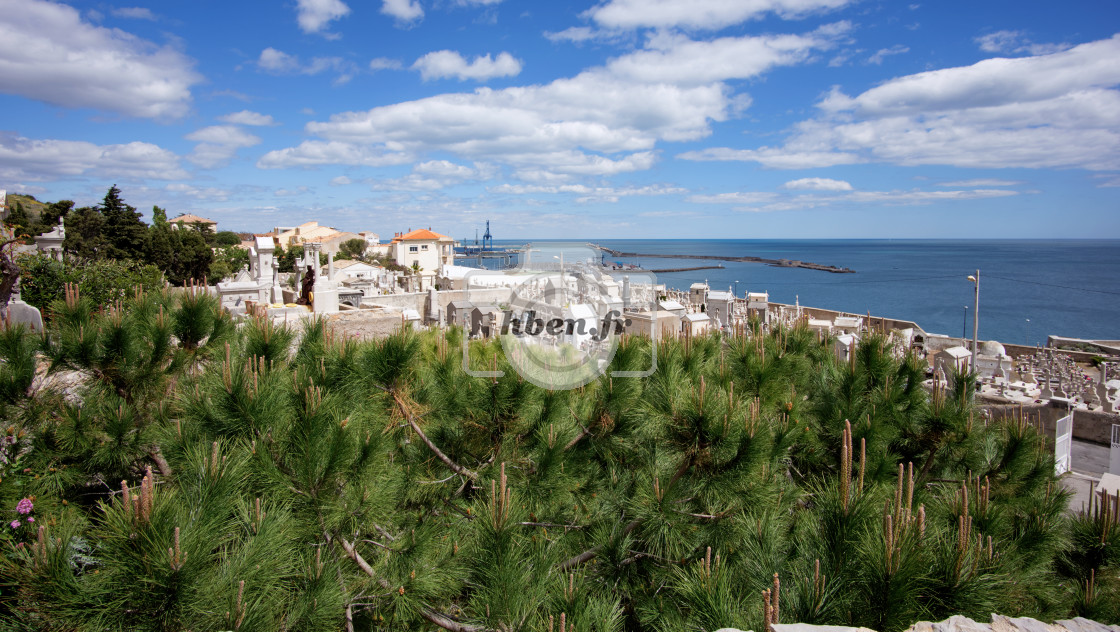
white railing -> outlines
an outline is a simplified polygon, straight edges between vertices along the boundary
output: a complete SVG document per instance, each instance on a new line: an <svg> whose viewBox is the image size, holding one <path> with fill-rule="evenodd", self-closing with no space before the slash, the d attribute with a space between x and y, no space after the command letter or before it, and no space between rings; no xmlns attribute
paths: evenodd
<svg viewBox="0 0 1120 632"><path fill-rule="evenodd" d="M1060 476L1071 469L1072 453L1073 412L1068 415L1056 421L1055 438L1055 473Z"/></svg>

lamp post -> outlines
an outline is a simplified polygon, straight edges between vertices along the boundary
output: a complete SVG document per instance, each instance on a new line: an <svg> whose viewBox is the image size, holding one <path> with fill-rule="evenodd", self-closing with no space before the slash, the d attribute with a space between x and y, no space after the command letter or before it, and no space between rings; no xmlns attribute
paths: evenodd
<svg viewBox="0 0 1120 632"><path fill-rule="evenodd" d="M738 280L736 280L734 281L735 285L735 296L737 299L738 295L738 285L740 281Z"/></svg>
<svg viewBox="0 0 1120 632"><path fill-rule="evenodd" d="M973 331L972 352L971 365L970 369L974 374L976 371L977 351L978 337L978 314L980 275L979 270L976 270L975 276L970 275L966 278L974 284L974 290Z"/></svg>
<svg viewBox="0 0 1120 632"><path fill-rule="evenodd" d="M560 263L560 272L561 294L561 300L562 306L566 301L566 283L564 277L564 269L563 252L562 250L558 256L553 256L554 259L558 259Z"/></svg>

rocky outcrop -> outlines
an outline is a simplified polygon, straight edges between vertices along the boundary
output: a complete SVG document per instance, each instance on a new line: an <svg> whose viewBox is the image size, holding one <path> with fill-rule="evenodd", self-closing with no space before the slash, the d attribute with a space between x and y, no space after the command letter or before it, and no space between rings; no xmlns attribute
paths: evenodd
<svg viewBox="0 0 1120 632"><path fill-rule="evenodd" d="M942 622L919 622L910 627L906 632L1120 632L1120 625L1107 625L1079 617L1067 620L1061 620L1049 624L1027 617L1014 618L993 614L991 623L981 623L964 616L956 615ZM794 624L772 624L772 632L875 632L867 628L840 626L826 626L792 623ZM733 628L721 628L715 632L744 632Z"/></svg>

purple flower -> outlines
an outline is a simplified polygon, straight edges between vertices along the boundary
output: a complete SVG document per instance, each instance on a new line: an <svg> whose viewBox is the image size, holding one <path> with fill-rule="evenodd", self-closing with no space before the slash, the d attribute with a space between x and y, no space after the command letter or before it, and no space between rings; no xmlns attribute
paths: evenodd
<svg viewBox="0 0 1120 632"><path fill-rule="evenodd" d="M17 507L17 512L21 514L27 514L31 512L34 508L33 504L31 500L27 498L23 498L18 502Z"/></svg>
<svg viewBox="0 0 1120 632"><path fill-rule="evenodd" d="M10 523L10 527L13 529L20 528L21 524L18 520L14 520Z"/></svg>
<svg viewBox="0 0 1120 632"><path fill-rule="evenodd" d="M33 517L28 517L27 519L29 523L33 523L35 522L35 518Z"/></svg>

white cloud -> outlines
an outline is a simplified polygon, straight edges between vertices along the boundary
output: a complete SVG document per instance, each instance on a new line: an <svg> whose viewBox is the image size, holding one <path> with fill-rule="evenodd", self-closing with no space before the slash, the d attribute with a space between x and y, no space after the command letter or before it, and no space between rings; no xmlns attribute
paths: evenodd
<svg viewBox="0 0 1120 632"><path fill-rule="evenodd" d="M971 179L947 182L941 183L937 186L966 188L973 187L1009 187L1024 184L1020 181L989 178L976 178Z"/></svg>
<svg viewBox="0 0 1120 632"><path fill-rule="evenodd" d="M825 111L855 110L858 114L875 115L932 113L938 111L1001 106L1059 98L1084 90L1114 86L1120 81L1120 65L1113 62L1120 53L1120 34L1109 39L1080 45L1067 51L1034 57L985 59L970 66L949 68L919 73L888 81L851 99L836 91L820 104Z"/></svg>
<svg viewBox="0 0 1120 632"><path fill-rule="evenodd" d="M763 147L756 150L737 149L721 147L714 147L701 150L685 152L675 156L680 159L695 161L726 161L757 162L768 168L783 169L797 169L816 168L864 162L859 156L853 153L826 151L810 151L781 148Z"/></svg>
<svg viewBox="0 0 1120 632"><path fill-rule="evenodd" d="M435 191L466 182L481 180L490 177L495 173L489 165L476 165L474 168L444 160L423 162L415 165L412 173L402 178L375 180L371 186L373 191Z"/></svg>
<svg viewBox="0 0 1120 632"><path fill-rule="evenodd" d="M1046 44L1034 43L1020 31L1002 30L975 38L981 50L993 53L1025 53L1033 55L1049 54L1070 48L1070 44Z"/></svg>
<svg viewBox="0 0 1120 632"><path fill-rule="evenodd" d="M338 73L334 83L339 84L349 81L357 70L353 63L338 57L314 57L305 65L298 56L289 54L274 48L268 47L262 51L257 61L258 67L272 74L282 75L289 74L315 75L328 71Z"/></svg>
<svg viewBox="0 0 1120 632"><path fill-rule="evenodd" d="M192 86L202 79L193 69L193 61L181 52L169 46L161 47L120 30L95 26L82 20L77 10L66 5L40 0L4 1L0 16L0 90L64 107L90 107L137 117L156 118L179 118L189 113Z"/></svg>
<svg viewBox="0 0 1120 632"><path fill-rule="evenodd" d="M225 201L233 194L229 190L216 187L198 187L183 183L173 183L168 185L163 189L168 192L195 199L210 201Z"/></svg>
<svg viewBox="0 0 1120 632"><path fill-rule="evenodd" d="M397 70L402 68L402 64L399 60L388 58L381 57L372 59L369 63L369 67L371 71L386 70Z"/></svg>
<svg viewBox="0 0 1120 632"><path fill-rule="evenodd" d="M397 164L438 154L510 166L513 178L539 184L567 184L579 177L606 176L649 169L659 160L658 143L700 140L711 133L711 123L739 115L750 104L750 96L737 93L723 81L757 77L773 67L808 62L811 51L829 48L852 27L844 22L830 24L806 34L729 37L701 43L677 35L655 34L647 38L644 49L612 59L604 66L590 68L573 77L556 79L552 83L444 94L359 111L343 112L305 125L305 132L314 139L295 147L269 152L258 163L261 167L278 168L332 164L363 165ZM432 63L429 72L462 72L469 63L457 53L448 52L449 63ZM815 163L839 164L858 161L858 157L838 158L826 149L816 151Z"/></svg>
<svg viewBox="0 0 1120 632"><path fill-rule="evenodd" d="M404 153L379 151L372 148L339 141L306 141L295 147L270 151L258 160L257 166L262 168L310 167L331 164L344 164L362 166L386 166L403 164L412 161L412 156Z"/></svg>
<svg viewBox="0 0 1120 632"><path fill-rule="evenodd" d="M282 188L274 191L273 194L276 197L292 197L302 195L310 192L310 188L306 186L300 186L293 189L286 189Z"/></svg>
<svg viewBox="0 0 1120 632"><path fill-rule="evenodd" d="M616 202L623 197L672 195L687 193L687 189L656 185L652 185L640 187L609 187L599 186L595 187L579 184L557 185L546 185L502 184L488 189L491 193L515 195L522 196L536 194L574 194L576 203L605 202Z"/></svg>
<svg viewBox="0 0 1120 632"><path fill-rule="evenodd" d="M707 83L732 79L743 79L757 76L776 66L787 66L805 62L813 51L831 48L836 38L850 30L850 23L843 22L828 26L806 35L772 35L722 38L710 41L695 41L678 34L658 33L650 37L645 50L636 52L611 60L607 66L610 72L620 77L649 83L662 82L677 84Z"/></svg>
<svg viewBox="0 0 1120 632"><path fill-rule="evenodd" d="M1017 191L997 189L979 189L944 191L910 190L875 191L855 191L839 187L830 189L821 187L829 194L813 193L809 194L783 195L771 192L735 192L707 195L695 195L688 198L689 203L726 204L737 205L736 210L748 212L773 212L824 208L848 204L895 206L910 206L946 202L996 198L1018 195ZM808 180L838 181L812 178ZM814 188L810 187L787 187L783 188Z"/></svg>
<svg viewBox="0 0 1120 632"><path fill-rule="evenodd" d="M799 18L810 14L839 8L848 4L853 0L611 0L589 10L584 14L605 27L630 29L643 27L664 28L674 28L719 29L772 13L786 19Z"/></svg>
<svg viewBox="0 0 1120 632"><path fill-rule="evenodd" d="M838 191L850 191L854 189L849 182L825 178L813 177L799 179L786 182L782 187L786 189L799 190Z"/></svg>
<svg viewBox="0 0 1120 632"><path fill-rule="evenodd" d="M561 41L582 42L596 39L600 32L592 30L590 27L570 27L562 31L556 32L545 32L544 36L551 41Z"/></svg>
<svg viewBox="0 0 1120 632"><path fill-rule="evenodd" d="M111 14L115 17L153 21L157 19L150 9L142 7L119 7L111 10Z"/></svg>
<svg viewBox="0 0 1120 632"><path fill-rule="evenodd" d="M1031 57L986 59L970 66L937 70L896 78L851 98L836 89L818 104L823 116L796 124L784 146L749 149L712 148L678 156L694 160L746 160L777 168L798 168L873 161L905 165L937 164L979 168L1082 168L1094 170L1120 170L1120 64L1120 34L1111 38L1085 44L1061 52Z"/></svg>
<svg viewBox="0 0 1120 632"><path fill-rule="evenodd" d="M41 181L65 177L88 176L137 180L142 179L184 179L190 176L179 166L179 157L170 151L149 143L141 142L107 145L97 145L88 142L47 139L30 139L9 133L0 133L0 180L18 180Z"/></svg>
<svg viewBox="0 0 1120 632"><path fill-rule="evenodd" d="M423 80L446 78L484 80L496 77L515 76L521 72L521 62L507 52L500 53L496 59L488 55L475 57L470 63L456 51L441 50L428 53L420 58L413 64L412 69L419 71Z"/></svg>
<svg viewBox="0 0 1120 632"><path fill-rule="evenodd" d="M233 124L253 126L272 126L277 124L271 115L267 115L247 110L237 112L218 117L218 119L224 122Z"/></svg>
<svg viewBox="0 0 1120 632"><path fill-rule="evenodd" d="M881 49L869 57L868 63L876 65L881 65L884 59L889 56L903 54L909 52L910 48L902 45L894 45L893 47Z"/></svg>
<svg viewBox="0 0 1120 632"><path fill-rule="evenodd" d="M195 148L187 157L189 161L203 168L216 168L226 165L234 156L239 148L254 146L262 142L260 138L243 130L235 125L219 125L206 127L186 135L186 139L198 142Z"/></svg>
<svg viewBox="0 0 1120 632"><path fill-rule="evenodd" d="M696 203L715 204L756 204L768 202L775 200L778 196L776 193L768 192L731 192L727 193L695 195L689 197L688 201Z"/></svg>
<svg viewBox="0 0 1120 632"><path fill-rule="evenodd" d="M381 12L403 22L409 22L417 20L423 17L424 12L420 4L417 0L383 0Z"/></svg>
<svg viewBox="0 0 1120 632"><path fill-rule="evenodd" d="M327 25L331 22L342 18L350 13L350 7L340 0L298 0L297 9L297 22L302 31L306 33L322 33Z"/></svg>
<svg viewBox="0 0 1120 632"><path fill-rule="evenodd" d="M332 186L342 186L352 184L353 181L347 176L338 176L332 179L328 182Z"/></svg>

